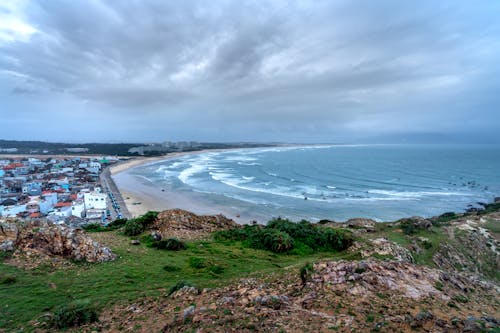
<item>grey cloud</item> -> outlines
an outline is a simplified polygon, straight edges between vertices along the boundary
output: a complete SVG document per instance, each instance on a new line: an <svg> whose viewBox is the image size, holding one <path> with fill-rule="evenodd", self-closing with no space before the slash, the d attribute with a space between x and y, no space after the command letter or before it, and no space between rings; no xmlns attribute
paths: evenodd
<svg viewBox="0 0 500 333"><path fill-rule="evenodd" d="M221 137L215 128L229 122L234 129L225 139L248 139L270 129L276 133L276 140L292 140L291 132L302 128L301 137L322 137L331 139L330 132L341 133L346 138L357 129L377 133L381 131L396 131L397 127L412 123L427 131L471 131L462 124L470 117L479 113L484 121L475 122L475 128L492 130L491 120L500 103L493 92L497 87L500 26L494 14L500 10L498 2L484 2L479 6L463 1L426 1L415 3L396 1L321 1L315 2L253 1L189 1L175 2L130 0L117 2L97 1L35 1L26 8L27 22L38 30L28 41L0 43L0 79L8 89L3 102L15 109L22 93L35 92L41 106L58 108L61 103L50 100L62 97L78 111L84 104L87 113L98 117L104 114L120 117L128 131L144 132L145 140L152 134L143 128L167 121L177 125L176 136L206 135L205 140ZM143 125L125 122L136 113L148 113ZM445 120L456 125L446 129L440 124Z"/></svg>

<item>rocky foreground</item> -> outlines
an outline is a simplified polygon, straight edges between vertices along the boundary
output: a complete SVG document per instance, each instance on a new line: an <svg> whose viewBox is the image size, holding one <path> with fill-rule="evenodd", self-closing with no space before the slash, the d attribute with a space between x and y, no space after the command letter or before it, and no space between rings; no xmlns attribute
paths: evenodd
<svg viewBox="0 0 500 333"><path fill-rule="evenodd" d="M67 264L69 260L92 262L101 262L114 260L116 256L110 249L97 243L82 230L54 224L44 220L34 220L29 222L20 223L16 221L6 221L0 224L0 250L12 253L12 258L8 261L15 266L27 268L39 266L40 264L59 265Z"/></svg>
<svg viewBox="0 0 500 333"><path fill-rule="evenodd" d="M328 332L334 331L349 332L402 332L418 330L429 332L480 332L484 329L494 329L499 324L495 308L498 304L498 287L491 283L401 262L369 259L360 262L340 261L326 261L315 264L311 275L304 284L296 273L292 271L279 277L271 277L267 280L243 279L233 285L213 290L201 290L187 286L179 290L163 301L145 299L130 305L117 307L104 313L99 327L106 331L128 330L136 327L134 331L149 332L153 331L170 332L194 331L199 332ZM137 329L137 323L144 329Z"/></svg>
<svg viewBox="0 0 500 333"><path fill-rule="evenodd" d="M499 244L500 236L500 213L493 212L486 214L467 214L438 219L410 218L391 223L377 224L369 219L354 219L345 224L321 221L324 228L347 228L355 233L356 241L345 253L347 260L332 260L327 257L307 265L285 267L272 273L250 278L242 276L215 289L202 289L188 285L155 297L144 297L132 302L122 302L104 309L99 317L99 322L78 327L78 331L127 332L356 332L497 332L500 328ZM95 242L82 231L46 224L31 223L23 225L4 223L0 236L0 248L12 251L20 258L31 258L35 254L42 257L63 258L99 262L116 259L111 250ZM183 240L208 238L213 231L241 228L236 223L222 216L200 216L181 210L171 210L160 213L146 231L159 240L173 237Z"/></svg>

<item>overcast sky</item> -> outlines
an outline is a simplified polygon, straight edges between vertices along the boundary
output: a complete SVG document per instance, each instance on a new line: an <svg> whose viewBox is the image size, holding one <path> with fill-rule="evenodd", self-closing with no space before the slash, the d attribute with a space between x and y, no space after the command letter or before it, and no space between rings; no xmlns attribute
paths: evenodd
<svg viewBox="0 0 500 333"><path fill-rule="evenodd" d="M156 1L42 0L38 1L0 0L0 139L26 139L79 142L92 141L162 141L167 140L328 142L355 142L385 140L403 141L421 137L427 140L457 140L463 142L500 141L500 0L405 1L240 1Z"/></svg>

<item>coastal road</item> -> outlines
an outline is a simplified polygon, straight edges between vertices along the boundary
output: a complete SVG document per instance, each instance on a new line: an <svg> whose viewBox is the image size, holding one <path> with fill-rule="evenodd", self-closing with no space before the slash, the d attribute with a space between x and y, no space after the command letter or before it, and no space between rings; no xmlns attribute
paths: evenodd
<svg viewBox="0 0 500 333"><path fill-rule="evenodd" d="M100 176L100 181L103 188L108 195L109 204L108 206L111 212L112 219L118 218L118 212L122 214L122 218L130 219L132 217L128 210L124 200L114 181L111 176L110 170L110 166L107 166L102 172ZM116 203L119 207L119 211L114 208L109 197L110 192L114 198Z"/></svg>

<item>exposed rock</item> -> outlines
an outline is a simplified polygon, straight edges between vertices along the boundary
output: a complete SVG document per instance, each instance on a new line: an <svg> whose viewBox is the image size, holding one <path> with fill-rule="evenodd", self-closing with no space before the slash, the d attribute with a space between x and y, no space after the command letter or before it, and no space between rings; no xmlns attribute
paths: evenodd
<svg viewBox="0 0 500 333"><path fill-rule="evenodd" d="M162 239L162 235L158 232L156 231L152 231L150 234L151 237L153 241L160 241Z"/></svg>
<svg viewBox="0 0 500 333"><path fill-rule="evenodd" d="M354 218L346 221L347 226L350 228L360 228L365 229L368 231L374 231L376 222L375 220L364 218Z"/></svg>
<svg viewBox="0 0 500 333"><path fill-rule="evenodd" d="M131 245L140 245L140 241L136 239L132 240L130 242Z"/></svg>
<svg viewBox="0 0 500 333"><path fill-rule="evenodd" d="M481 326L478 321L478 319L473 316L468 316L465 321L463 331L461 332L468 333L478 333L483 331Z"/></svg>
<svg viewBox="0 0 500 333"><path fill-rule="evenodd" d="M492 236L488 230L483 227L487 220L480 217L475 217L453 222L446 230L449 239L440 243L438 248L432 258L433 262L442 269L449 271L462 272L467 272L482 275L494 280L500 267L500 259L499 242Z"/></svg>
<svg viewBox="0 0 500 333"><path fill-rule="evenodd" d="M260 296L255 297L254 302L257 305L267 307L276 310L280 309L287 305L289 301L288 297L284 295L266 295L262 296L258 295Z"/></svg>
<svg viewBox="0 0 500 333"><path fill-rule="evenodd" d="M195 239L206 237L207 234L221 230L232 229L241 227L240 225L222 215L206 216L199 216L190 212L178 209L174 209L161 212L151 229L160 234L162 238Z"/></svg>
<svg viewBox="0 0 500 333"><path fill-rule="evenodd" d="M188 292L189 288L182 289L168 298L153 297L140 307L145 310L128 318L128 325L122 328L123 316L129 314L119 308L113 310L112 321L104 319L101 323L103 331L132 330L138 322L144 327L140 332L158 331L169 332L200 331L221 332L249 332L253 331L270 332L302 332L306 330L312 332L326 332L334 330L341 332L371 332L375 330L383 332L410 332L414 330L425 332L457 332L475 327L472 320L467 321L462 310L447 306L453 296L462 293L463 286L475 286L467 294L470 300L467 304L467 311L475 314L484 312L488 320L481 318L481 325L494 327L497 301L498 290L492 285L484 285L460 274L446 273L439 270L415 265L405 262L370 260L358 262L340 261L327 261L314 264L315 273L307 284L303 287L296 267L276 276L268 276L263 280L256 278L240 280L228 285L197 294ZM439 283L439 290L435 287ZM111 317L105 314L104 318Z"/></svg>
<svg viewBox="0 0 500 333"><path fill-rule="evenodd" d="M117 257L112 253L110 249L102 246L93 240L81 229L74 229L60 225L55 225L49 222L42 220L34 220L22 224L14 222L4 223L2 228L4 232L0 232L0 248L9 250L12 247L15 256L26 255L32 257L61 257L67 259L80 260L90 262L101 262L113 260Z"/></svg>
<svg viewBox="0 0 500 333"><path fill-rule="evenodd" d="M195 312L195 307L192 305L183 310L183 320L187 320L189 318L194 316Z"/></svg>
<svg viewBox="0 0 500 333"><path fill-rule="evenodd" d="M442 297L442 293L435 288L436 282L440 280L440 272L426 267L418 266L407 263L392 261L369 260L364 261L364 271L358 270L359 264L355 262L345 261L332 262L321 263L314 265L314 273L309 283L315 286L323 285L327 284L331 288L340 292L345 292L354 295L360 295L367 296L376 292L389 290L396 291L406 297L417 299L431 295ZM347 283L349 281L356 281L354 286ZM359 274L353 280L353 277L355 273Z"/></svg>
<svg viewBox="0 0 500 333"><path fill-rule="evenodd" d="M417 229L428 230L430 230L433 226L431 221L427 219L418 216L414 216L409 218L404 218L397 221L401 224L410 224Z"/></svg>
<svg viewBox="0 0 500 333"><path fill-rule="evenodd" d="M366 240L366 242L355 242L349 249L349 251L354 253L359 252L363 258L367 258L375 255L391 257L399 261L409 262L411 263L415 261L409 250L397 244L390 241L385 238L378 238L373 240Z"/></svg>
<svg viewBox="0 0 500 333"><path fill-rule="evenodd" d="M14 241L12 240L6 240L1 243L0 244L0 251L6 251L4 252L10 251L14 251Z"/></svg>

